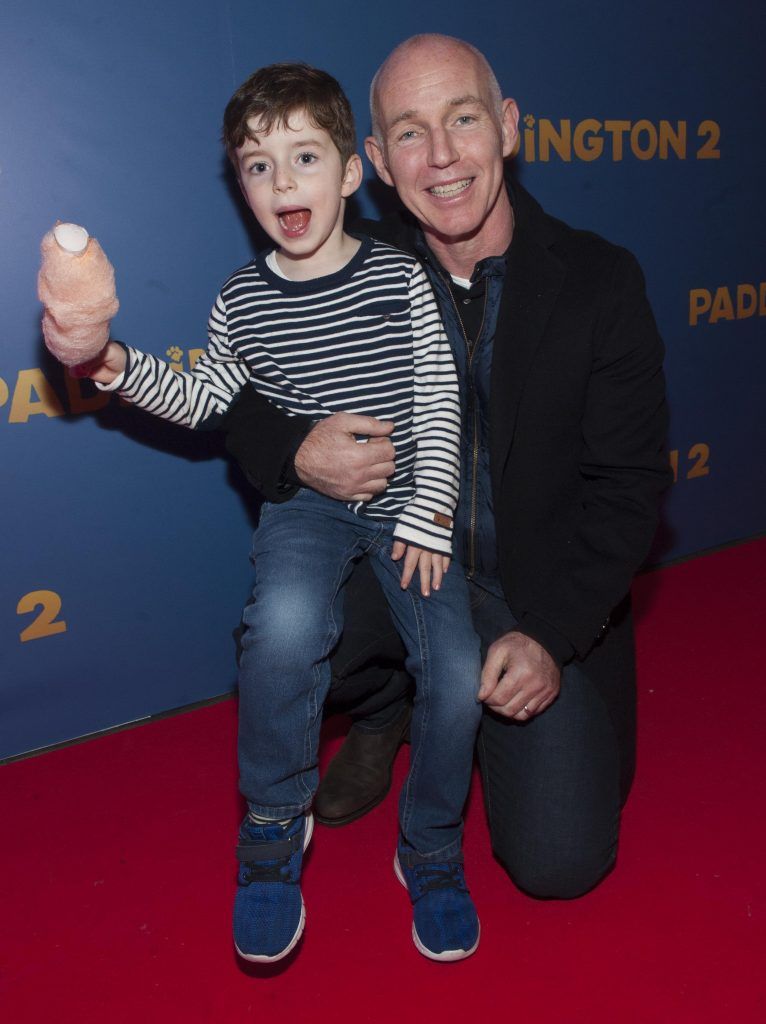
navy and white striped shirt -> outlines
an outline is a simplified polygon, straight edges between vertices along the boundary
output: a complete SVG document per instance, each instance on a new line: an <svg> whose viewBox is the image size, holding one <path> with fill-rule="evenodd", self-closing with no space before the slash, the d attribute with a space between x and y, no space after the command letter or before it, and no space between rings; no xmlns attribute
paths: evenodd
<svg viewBox="0 0 766 1024"><path fill-rule="evenodd" d="M371 501L348 506L360 515L397 521L394 533L398 539L450 555L452 522L458 494L460 410L456 372L430 284L415 258L365 236L357 253L345 267L331 275L307 281L287 280L272 272L263 254L228 278L216 300L208 323L209 346L190 372L179 373L157 358L129 347L126 373L102 389L113 390L151 413L194 428L225 412L240 389L249 384L288 414L323 418L340 410L394 421L392 440L396 453L396 470L385 491Z"/></svg>

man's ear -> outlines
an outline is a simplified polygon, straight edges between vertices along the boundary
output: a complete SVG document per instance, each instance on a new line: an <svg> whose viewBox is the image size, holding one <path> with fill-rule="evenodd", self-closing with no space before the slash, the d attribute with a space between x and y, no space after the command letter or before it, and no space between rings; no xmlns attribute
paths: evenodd
<svg viewBox="0 0 766 1024"><path fill-rule="evenodd" d="M343 198L347 198L353 194L360 186L363 178L363 169L361 159L358 154L353 154L349 159L346 165L341 185L342 185L341 194Z"/></svg>
<svg viewBox="0 0 766 1024"><path fill-rule="evenodd" d="M387 185L391 186L395 185L393 179L389 172L384 154L379 139L373 135L365 139L365 151L368 158L373 165L378 175Z"/></svg>
<svg viewBox="0 0 766 1024"><path fill-rule="evenodd" d="M518 131L519 113L518 107L515 100L508 98L503 101L501 119L502 151L503 157L508 157L513 153L517 144L519 135Z"/></svg>

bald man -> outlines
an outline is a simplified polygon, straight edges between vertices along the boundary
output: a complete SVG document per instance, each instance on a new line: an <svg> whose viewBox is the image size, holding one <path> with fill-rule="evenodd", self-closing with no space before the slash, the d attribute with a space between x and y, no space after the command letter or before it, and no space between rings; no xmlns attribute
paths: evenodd
<svg viewBox="0 0 766 1024"><path fill-rule="evenodd" d="M478 747L493 850L518 887L537 897L572 898L594 887L615 862L621 808L633 776L635 729L633 634L629 594L632 577L646 556L657 524L659 498L670 477L664 448L666 414L662 365L663 352L638 265L629 252L550 217L526 191L508 177L505 164L518 142L517 103L504 97L484 56L469 44L444 35L409 38L394 50L374 77L371 93L372 133L364 147L380 178L395 189L405 209L383 223L363 222L361 229L420 257L434 289L459 371L463 421L461 497L455 527L455 552L469 580L474 626L482 639L484 663L480 698L485 706ZM317 816L328 824L345 824L369 810L388 790L391 763L407 727L400 656L378 587L361 562L349 583L345 635L334 660L334 697L356 713L356 722L316 795ZM346 502L383 491L394 464L388 424L340 413L316 424L289 420L250 391L229 416L227 444L269 500L286 500L302 485Z"/></svg>

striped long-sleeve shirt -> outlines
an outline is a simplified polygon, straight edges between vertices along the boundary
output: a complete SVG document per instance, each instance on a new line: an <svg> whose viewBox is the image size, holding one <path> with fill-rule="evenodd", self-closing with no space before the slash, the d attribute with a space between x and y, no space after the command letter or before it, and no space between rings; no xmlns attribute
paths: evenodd
<svg viewBox="0 0 766 1024"><path fill-rule="evenodd" d="M228 278L216 300L209 320L207 348L190 372L178 372L158 358L129 347L125 373L103 389L113 391L150 412L180 424L198 428L224 413L238 392L249 383L286 413L319 419L341 411L392 420L397 469L384 492L368 502L352 503L349 507L362 516L397 520L394 533L398 539L449 555L451 551L452 520L458 496L460 409L456 373L430 284L415 258L366 237L348 265L332 275L306 281L287 280L272 272L263 254Z"/></svg>

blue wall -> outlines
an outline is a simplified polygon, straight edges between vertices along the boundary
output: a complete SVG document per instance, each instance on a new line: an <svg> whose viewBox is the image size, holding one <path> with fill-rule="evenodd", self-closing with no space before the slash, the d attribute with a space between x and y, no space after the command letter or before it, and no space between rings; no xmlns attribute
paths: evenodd
<svg viewBox="0 0 766 1024"><path fill-rule="evenodd" d="M516 173L552 213L629 247L639 256L666 346L672 417L670 445L678 472L652 559L662 561L766 530L765 415L761 398L766 316L763 185L766 167L762 40L766 19L762 4L639 1L624 11L609 2L463 3L447 0L363 6L343 0L296 1L280 10L256 0L116 4L110 0L6 0L0 13L0 296L0 426L3 480L0 627L0 758L101 729L230 690L236 681L231 634L250 588L249 542L258 500L222 455L220 440L163 424L66 379L41 345L36 284L39 239L57 218L82 222L100 239L116 268L121 306L112 334L188 367L193 350L204 345L208 310L222 280L250 257L254 243L218 143L222 110L233 89L257 66L282 59L303 59L332 71L349 91L362 137L368 129L367 90L371 74L395 43L418 31L444 31L470 40L483 50L527 119ZM360 212L375 215L383 192L370 178L359 194Z"/></svg>

